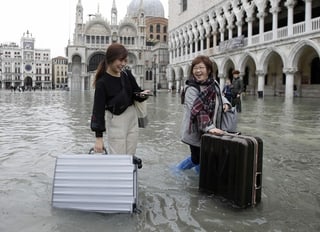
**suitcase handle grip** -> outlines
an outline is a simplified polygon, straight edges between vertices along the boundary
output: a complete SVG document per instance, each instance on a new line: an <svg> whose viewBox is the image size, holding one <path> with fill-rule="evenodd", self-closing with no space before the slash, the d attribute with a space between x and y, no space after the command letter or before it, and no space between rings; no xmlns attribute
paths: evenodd
<svg viewBox="0 0 320 232"><path fill-rule="evenodd" d="M94 148L92 148L90 149L88 154L94 154L95 153ZM105 147L103 148L104 152L103 154L108 154L108 153Z"/></svg>
<svg viewBox="0 0 320 232"><path fill-rule="evenodd" d="M255 189L261 189L262 177L262 172L257 172L256 174L256 178Z"/></svg>
<svg viewBox="0 0 320 232"><path fill-rule="evenodd" d="M138 169L141 169L142 167L142 160L139 158L135 156L133 156L133 164L137 165Z"/></svg>

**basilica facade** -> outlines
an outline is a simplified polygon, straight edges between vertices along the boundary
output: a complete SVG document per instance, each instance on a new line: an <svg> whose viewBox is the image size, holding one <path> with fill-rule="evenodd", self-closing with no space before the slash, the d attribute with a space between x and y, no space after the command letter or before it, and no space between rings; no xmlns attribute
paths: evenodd
<svg viewBox="0 0 320 232"><path fill-rule="evenodd" d="M95 14L89 15L89 19L85 22L83 12L83 7L80 0L76 4L75 24L73 40L69 42L66 49L66 53L68 60L68 85L71 91L76 90L90 90L92 87L92 83L98 64L104 59L106 50L109 45L115 42L123 44L129 50L128 61L128 65L136 78L138 83L142 88L156 91L162 88L167 88L167 81L166 68L169 62L167 30L169 20L165 18L163 4L158 0L132 0L128 7L125 18L118 22L118 17L116 4L116 0L114 0L110 14L110 20L103 17L98 10Z"/></svg>
<svg viewBox="0 0 320 232"><path fill-rule="evenodd" d="M311 97L320 97L320 10L320 1L316 0L205 0L198 1L177 0L169 0L169 38L170 62L168 74L169 85L175 85L179 90L189 76L192 59L198 55L206 55L210 57L214 64L215 75L222 87L228 77L232 79L232 71L238 68L248 94L256 94L260 97L267 95L280 95L290 98L294 96Z"/></svg>

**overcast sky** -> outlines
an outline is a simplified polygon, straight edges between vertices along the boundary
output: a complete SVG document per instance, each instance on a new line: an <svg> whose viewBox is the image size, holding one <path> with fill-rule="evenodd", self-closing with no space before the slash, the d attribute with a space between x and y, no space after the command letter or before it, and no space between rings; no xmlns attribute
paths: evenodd
<svg viewBox="0 0 320 232"><path fill-rule="evenodd" d="M21 38L25 32L29 31L35 39L35 49L51 49L51 58L58 56L65 56L65 47L67 46L69 38L72 40L74 29L76 6L79 0L1 0L0 21L0 43L13 42L17 43L20 47L20 42ZM92 14L97 13L99 5L99 11L110 23L111 19L110 15L113 0L81 0L84 12L84 21L88 21L88 14ZM118 12L118 21L124 18L127 8L131 0L116 0L116 4ZM166 17L168 17L168 0L160 0L163 4Z"/></svg>

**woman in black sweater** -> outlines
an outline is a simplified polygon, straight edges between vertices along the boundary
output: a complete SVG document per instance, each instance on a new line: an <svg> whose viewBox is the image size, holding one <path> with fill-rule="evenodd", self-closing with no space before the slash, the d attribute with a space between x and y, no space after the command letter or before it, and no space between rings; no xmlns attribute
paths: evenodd
<svg viewBox="0 0 320 232"><path fill-rule="evenodd" d="M130 70L123 71L127 63L128 50L123 45L115 43L108 47L106 54L106 59L99 64L95 77L94 83L95 91L92 115L91 120L91 129L95 132L96 140L94 147L94 151L100 153L104 150L103 132L107 132L107 140L109 153L114 154L135 154L138 140L138 119L134 104L134 100L137 100L141 102L147 99L150 90L142 90L138 85Z"/></svg>

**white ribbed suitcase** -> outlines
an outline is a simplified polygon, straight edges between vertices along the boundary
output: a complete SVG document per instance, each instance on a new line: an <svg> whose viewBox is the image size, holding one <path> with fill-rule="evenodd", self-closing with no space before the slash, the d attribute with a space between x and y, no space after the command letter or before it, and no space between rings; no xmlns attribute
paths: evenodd
<svg viewBox="0 0 320 232"><path fill-rule="evenodd" d="M142 167L141 160L135 156L129 155L95 155L91 154L75 155L62 155L57 157L54 176L52 194L52 206L58 208L108 213L126 213L139 212L138 205L137 169Z"/></svg>

